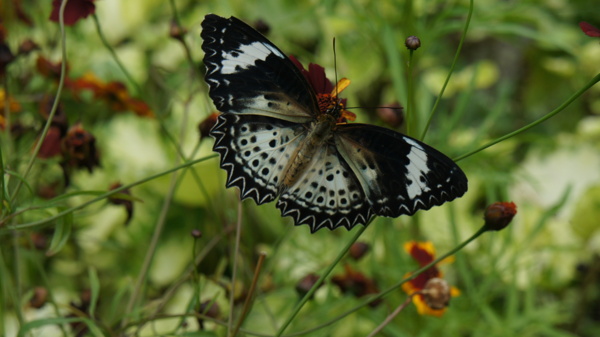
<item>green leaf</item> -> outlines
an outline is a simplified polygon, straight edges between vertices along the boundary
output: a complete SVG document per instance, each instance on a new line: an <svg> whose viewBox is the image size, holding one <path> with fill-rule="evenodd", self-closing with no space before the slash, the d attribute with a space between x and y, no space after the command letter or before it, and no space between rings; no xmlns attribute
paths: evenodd
<svg viewBox="0 0 600 337"><path fill-rule="evenodd" d="M73 213L67 213L62 217L58 218L57 223L54 234L51 241L50 247L46 253L47 256L52 256L56 254L63 248L71 234L73 218Z"/></svg>
<svg viewBox="0 0 600 337"><path fill-rule="evenodd" d="M73 317L69 318L63 317L57 318L49 318L31 321L25 323L21 327L16 337L25 337L30 330L43 327L47 325L59 325L72 323L77 322L82 322L86 324L89 329L91 335L96 336L104 336L104 335L93 321L87 318L79 317Z"/></svg>
<svg viewBox="0 0 600 337"><path fill-rule="evenodd" d="M95 308L96 308L99 295L100 288L100 284L97 273L96 269L92 267L91 266L88 270L88 275L90 284L91 294L91 301L89 309L89 314L91 317L95 317Z"/></svg>

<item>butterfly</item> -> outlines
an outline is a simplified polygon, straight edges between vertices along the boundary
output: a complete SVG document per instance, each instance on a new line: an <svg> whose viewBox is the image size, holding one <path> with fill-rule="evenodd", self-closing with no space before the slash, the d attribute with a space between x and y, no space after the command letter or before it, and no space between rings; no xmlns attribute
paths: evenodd
<svg viewBox="0 0 600 337"><path fill-rule="evenodd" d="M343 101L337 97L338 87L329 95L317 94L302 72L280 49L251 27L235 17L225 18L210 13L203 19L201 36L209 95L220 114L210 133L215 140L213 151L220 153L220 165L227 173L226 187L239 187L241 199L251 198L259 205L277 199L276 206L283 216L292 216L295 225L308 224L312 233L322 228L334 229L341 226L350 229L359 224L367 225L373 216L397 217L404 214L410 215L462 196L467 190L467 178L461 169L448 157L424 143L392 130L374 125L345 122Z"/></svg>

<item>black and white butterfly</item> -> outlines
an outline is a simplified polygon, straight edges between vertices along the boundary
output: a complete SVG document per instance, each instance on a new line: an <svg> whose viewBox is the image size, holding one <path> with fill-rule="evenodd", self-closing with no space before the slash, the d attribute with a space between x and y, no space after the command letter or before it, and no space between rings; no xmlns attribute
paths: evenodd
<svg viewBox="0 0 600 337"><path fill-rule="evenodd" d="M214 150L221 155L220 166L227 171L227 187L238 186L242 200L251 197L258 205L278 199L277 205L283 216L292 216L296 225L308 224L312 232L322 228L334 229L341 226L349 229L358 224L368 224L373 215L396 217L404 214L411 215L421 209L425 210L462 196L467 190L467 177L452 160L426 144L394 131L373 125L341 122L340 115L343 106L335 94L332 103L324 108L313 88L300 71L275 45L248 25L234 17L227 19L212 14L206 16L202 24L204 60L207 69L205 79L209 86L209 94L218 110L222 113L210 133L215 139Z"/></svg>

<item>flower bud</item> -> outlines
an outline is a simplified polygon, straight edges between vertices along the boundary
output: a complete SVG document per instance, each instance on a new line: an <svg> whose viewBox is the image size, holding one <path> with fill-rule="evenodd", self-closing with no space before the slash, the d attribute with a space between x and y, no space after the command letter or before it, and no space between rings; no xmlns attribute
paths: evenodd
<svg viewBox="0 0 600 337"><path fill-rule="evenodd" d="M198 229L193 229L191 232L191 236L196 239L201 238L202 236L202 232Z"/></svg>
<svg viewBox="0 0 600 337"><path fill-rule="evenodd" d="M169 31L169 36L173 38L181 41L184 37L187 32L187 30L179 25L177 22L173 20L170 24Z"/></svg>
<svg viewBox="0 0 600 337"><path fill-rule="evenodd" d="M367 243L361 242L356 242L350 247L349 254L354 260L358 260L360 259L369 251L370 247Z"/></svg>
<svg viewBox="0 0 600 337"><path fill-rule="evenodd" d="M512 202L495 202L487 207L484 214L485 226L488 230L493 230L498 231L503 229L508 226L511 221L517 212L516 205Z"/></svg>
<svg viewBox="0 0 600 337"><path fill-rule="evenodd" d="M419 38L415 36L410 36L406 38L405 42L405 46L410 50L414 50L418 49L421 45L421 42Z"/></svg>
<svg viewBox="0 0 600 337"><path fill-rule="evenodd" d="M319 277L317 274L311 273L304 277L297 283L295 288L297 293L301 296L302 296L306 295L317 281L318 281Z"/></svg>

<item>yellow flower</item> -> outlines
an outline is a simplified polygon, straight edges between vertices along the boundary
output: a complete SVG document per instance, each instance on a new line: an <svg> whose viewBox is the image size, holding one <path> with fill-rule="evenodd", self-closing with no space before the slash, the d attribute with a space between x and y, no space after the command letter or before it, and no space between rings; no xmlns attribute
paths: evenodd
<svg viewBox="0 0 600 337"><path fill-rule="evenodd" d="M402 288L407 294L411 295L416 294L411 298L417 309L418 313L422 315L431 315L439 317L445 313L446 309L447 301L439 303L433 303L440 295L440 292L447 292L447 294L441 294L448 298L457 296L461 293L457 288L440 286L444 284L442 272L438 269L437 265L434 265L418 275L413 279L403 284ZM404 248L418 263L421 268L435 260L435 248L431 242L424 242L410 241L405 244ZM443 262L453 262L453 256L444 260ZM411 276L411 273L407 273L405 277ZM432 297L432 294L437 295Z"/></svg>

